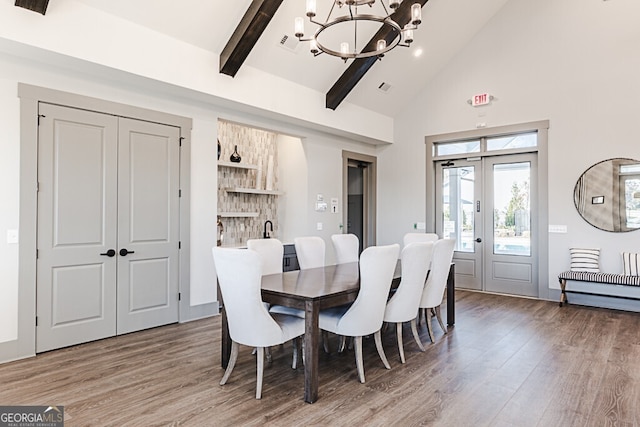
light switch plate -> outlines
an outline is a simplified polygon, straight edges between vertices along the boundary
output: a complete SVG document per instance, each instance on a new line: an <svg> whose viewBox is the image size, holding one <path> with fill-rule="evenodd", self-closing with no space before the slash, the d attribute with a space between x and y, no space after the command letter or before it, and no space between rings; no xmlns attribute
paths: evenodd
<svg viewBox="0 0 640 427"><path fill-rule="evenodd" d="M323 230L323 224L322 222L318 222L317 225L317 230Z"/></svg>
<svg viewBox="0 0 640 427"><path fill-rule="evenodd" d="M551 225L550 223L548 232L551 233L567 233L567 226L565 225Z"/></svg>
<svg viewBox="0 0 640 427"><path fill-rule="evenodd" d="M9 229L11 230L7 230L7 243L10 244L15 244L19 243L19 237L18 230L16 229Z"/></svg>

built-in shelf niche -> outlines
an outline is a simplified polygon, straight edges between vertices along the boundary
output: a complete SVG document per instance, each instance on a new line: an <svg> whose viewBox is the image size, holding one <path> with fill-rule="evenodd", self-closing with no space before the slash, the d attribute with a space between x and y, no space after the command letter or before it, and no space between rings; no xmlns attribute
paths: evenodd
<svg viewBox="0 0 640 427"><path fill-rule="evenodd" d="M242 163L238 163L225 161L218 161L218 167L225 167L241 169L256 170L258 169L258 165Z"/></svg>
<svg viewBox="0 0 640 427"><path fill-rule="evenodd" d="M218 212L218 216L222 218L256 218L260 215L259 214L258 212Z"/></svg>
<svg viewBox="0 0 640 427"><path fill-rule="evenodd" d="M264 195L268 195L279 196L283 194L282 192L274 190L264 190L248 188L232 187L224 188L225 191L229 193L242 193L249 194Z"/></svg>
<svg viewBox="0 0 640 427"><path fill-rule="evenodd" d="M221 152L217 164L218 185L217 190L218 199L217 214L221 219L224 229L224 244L230 246L244 246L249 239L262 237L265 221L269 220L273 222L275 236L278 236L279 229L278 218L279 197L285 192L278 191L278 166L277 135L273 132L252 128L228 121L218 120L218 136L221 146ZM273 161L273 173L269 182L269 187L275 190L267 190L267 173L270 161ZM241 159L239 163L228 161L236 146Z"/></svg>

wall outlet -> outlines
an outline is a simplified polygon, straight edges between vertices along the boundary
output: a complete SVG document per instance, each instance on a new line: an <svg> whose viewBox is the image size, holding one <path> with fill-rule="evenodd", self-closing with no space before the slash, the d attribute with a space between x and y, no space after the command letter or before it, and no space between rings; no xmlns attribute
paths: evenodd
<svg viewBox="0 0 640 427"><path fill-rule="evenodd" d="M323 230L323 224L322 222L318 222L317 225L317 230Z"/></svg>

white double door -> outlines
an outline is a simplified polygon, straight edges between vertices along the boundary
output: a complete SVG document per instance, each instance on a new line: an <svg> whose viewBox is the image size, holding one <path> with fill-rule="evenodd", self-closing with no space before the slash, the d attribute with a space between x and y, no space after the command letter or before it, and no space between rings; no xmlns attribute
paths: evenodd
<svg viewBox="0 0 640 427"><path fill-rule="evenodd" d="M178 321L179 273L179 129L175 127L87 111L41 103L38 148L37 337L36 351L40 352Z"/></svg>
<svg viewBox="0 0 640 427"><path fill-rule="evenodd" d="M537 212L537 154L515 154L445 161L436 163L436 231L441 235L457 239L454 257L457 287L526 296L538 296L538 246L537 242L538 222L533 212Z"/></svg>

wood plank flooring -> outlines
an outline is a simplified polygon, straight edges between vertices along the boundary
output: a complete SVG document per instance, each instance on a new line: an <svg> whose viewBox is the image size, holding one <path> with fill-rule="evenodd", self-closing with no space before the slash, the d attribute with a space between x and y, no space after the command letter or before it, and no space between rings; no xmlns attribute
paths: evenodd
<svg viewBox="0 0 640 427"><path fill-rule="evenodd" d="M179 325L172 325L49 352L30 359L0 365L0 405L65 405L66 426L234 426L366 425L371 426L640 426L640 318L639 314L569 305L561 308L556 303L470 292L457 291L455 327L445 336L435 322L436 344L429 344L425 324L418 327L428 351L422 354L414 344L408 324L404 329L406 364L400 364L395 342L395 328L389 327L383 334L384 347L392 369L384 369L371 338L364 341L365 384L358 383L353 350L340 354L321 354L319 400L314 404L303 403L303 369L291 370L291 344L273 350L273 363L265 368L262 400L255 400L255 358L248 347L241 347L237 365L226 386L218 386L223 373L220 363L220 317L216 317Z"/></svg>

